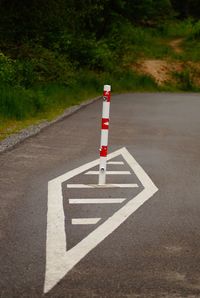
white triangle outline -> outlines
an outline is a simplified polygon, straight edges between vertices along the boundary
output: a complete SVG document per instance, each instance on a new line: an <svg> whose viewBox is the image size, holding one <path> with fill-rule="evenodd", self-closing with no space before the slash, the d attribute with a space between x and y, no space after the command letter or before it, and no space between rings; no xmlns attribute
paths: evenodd
<svg viewBox="0 0 200 298"><path fill-rule="evenodd" d="M158 191L158 189L149 177L125 147L124 147L108 155L107 160L109 160L121 154L132 169L142 184L144 188L141 192L130 200L121 208L72 248L68 252L66 249L65 217L63 207L62 183L79 174L99 164L99 159L95 160L77 168L66 173L48 182L48 200L47 223L46 257L46 266L44 288L44 293L46 293L52 289L75 265L93 249L117 228L133 213L151 197Z"/></svg>

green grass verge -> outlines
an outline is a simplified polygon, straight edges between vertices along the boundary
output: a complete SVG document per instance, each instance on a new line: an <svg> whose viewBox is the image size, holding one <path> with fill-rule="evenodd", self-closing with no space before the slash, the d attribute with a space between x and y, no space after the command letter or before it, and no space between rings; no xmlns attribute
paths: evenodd
<svg viewBox="0 0 200 298"><path fill-rule="evenodd" d="M73 82L70 86L65 86L54 84L49 84L32 88L27 90L21 88L0 85L0 139L2 139L13 133L18 131L31 124L35 124L45 119L50 120L63 112L68 107L79 104L88 99L101 95L102 95L103 84L111 84L113 93L129 92L134 91L158 91L159 88L155 82L150 77L143 75L139 75L131 71L117 71L112 74L106 73L97 73L90 71L83 71L79 72Z"/></svg>
<svg viewBox="0 0 200 298"><path fill-rule="evenodd" d="M19 120L26 119L30 117L37 117L43 115L56 108L65 108L77 104L86 99L102 93L102 86L106 83L112 85L113 92L140 91L154 91L158 90L158 86L156 84L150 77L143 75L138 75L130 71L122 71L116 72L112 75L105 73L98 74L90 71L84 71L77 74L77 77L70 86L66 86L50 84L26 90L18 87L0 86L0 114L1 118L14 119Z"/></svg>

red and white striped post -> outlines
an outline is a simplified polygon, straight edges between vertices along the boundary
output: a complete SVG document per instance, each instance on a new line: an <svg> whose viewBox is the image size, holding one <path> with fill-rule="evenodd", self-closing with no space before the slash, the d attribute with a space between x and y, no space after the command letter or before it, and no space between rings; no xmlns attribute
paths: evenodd
<svg viewBox="0 0 200 298"><path fill-rule="evenodd" d="M102 120L101 134L100 153L100 157L99 176L99 184L101 185L106 183L106 166L107 158L108 144L108 140L109 120L110 107L111 91L111 86L109 85L104 85L103 100Z"/></svg>

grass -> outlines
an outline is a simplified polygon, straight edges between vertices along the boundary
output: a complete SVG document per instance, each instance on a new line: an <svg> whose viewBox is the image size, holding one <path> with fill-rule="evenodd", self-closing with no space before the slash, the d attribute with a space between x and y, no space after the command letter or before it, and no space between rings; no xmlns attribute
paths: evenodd
<svg viewBox="0 0 200 298"><path fill-rule="evenodd" d="M112 73L114 74L106 73L97 73L90 71L82 71L77 73L77 77L71 85L67 86L54 84L50 84L26 90L18 87L0 86L0 115L2 119L11 119L20 120L37 117L45 116L53 110L66 108L78 104L88 98L93 97L102 93L103 84L111 84L113 92L141 91L152 90L157 91L157 84L150 77L143 75L139 75L129 70L124 71L120 70Z"/></svg>
<svg viewBox="0 0 200 298"><path fill-rule="evenodd" d="M168 57L172 55L173 51L166 41L166 40L159 31L160 30L150 28L132 27L132 29L129 29L126 34L128 35L126 39L125 38L125 42L127 38L127 44L126 49L124 53L123 60L124 65L128 65L133 63L139 59L161 59L164 57Z"/></svg>
<svg viewBox="0 0 200 298"><path fill-rule="evenodd" d="M159 35L164 38L167 39L186 38L190 35L193 30L194 26L194 21L191 19L186 19L188 20L180 21L169 21L160 25L158 28Z"/></svg>
<svg viewBox="0 0 200 298"><path fill-rule="evenodd" d="M184 51L181 56L180 58L184 61L189 61L200 62L200 40L185 40L183 45L184 49Z"/></svg>
<svg viewBox="0 0 200 298"><path fill-rule="evenodd" d="M177 53L169 52L171 58L182 61L190 61L199 62L200 60L200 21L197 22L191 19L188 19L184 21L169 22L160 26L159 30L160 34L160 37L163 38L163 41L168 42L175 39L181 38L183 41L181 44L183 50L181 53Z"/></svg>
<svg viewBox="0 0 200 298"><path fill-rule="evenodd" d="M12 134L16 133L25 128L31 125L38 124L41 120L42 119L31 118L24 120L17 120L11 119L13 120L2 118L0 116L0 141L6 138Z"/></svg>

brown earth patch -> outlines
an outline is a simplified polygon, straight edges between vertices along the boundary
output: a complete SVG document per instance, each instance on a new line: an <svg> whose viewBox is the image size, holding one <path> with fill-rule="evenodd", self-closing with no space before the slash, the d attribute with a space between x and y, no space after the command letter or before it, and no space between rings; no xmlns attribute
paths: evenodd
<svg viewBox="0 0 200 298"><path fill-rule="evenodd" d="M181 72L183 68L182 63L178 62L162 60L141 60L136 63L133 67L134 70L140 73L146 74L151 76L159 85L162 85L166 83L171 81L172 77L172 72Z"/></svg>

